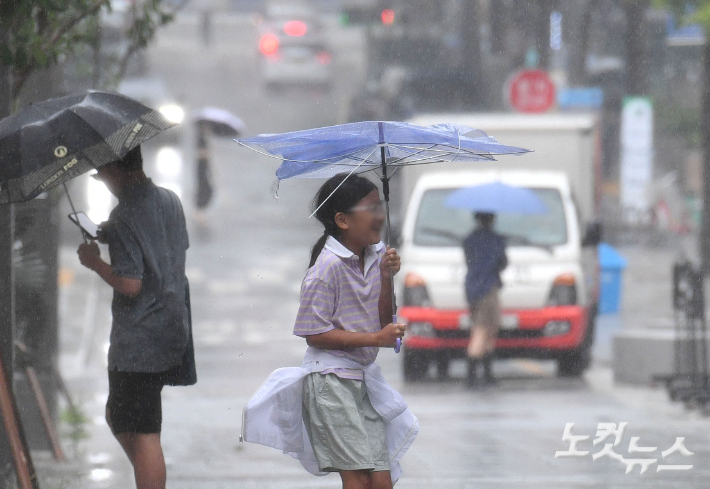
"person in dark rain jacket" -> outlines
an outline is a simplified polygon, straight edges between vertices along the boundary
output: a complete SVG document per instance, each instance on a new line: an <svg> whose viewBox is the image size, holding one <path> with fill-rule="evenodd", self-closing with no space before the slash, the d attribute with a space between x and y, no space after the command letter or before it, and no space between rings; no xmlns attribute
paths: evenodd
<svg viewBox="0 0 710 489"><path fill-rule="evenodd" d="M493 229L495 214L475 212L475 219L478 225L464 241L464 251L468 270L465 282L467 300L470 306L471 316L471 339L467 350L468 358L468 367L467 384L472 387L478 383L477 366L482 362L484 369L484 379L486 383L493 383L492 362L500 321L499 291L502 286L500 274L508 265L505 249L506 245L504 237L496 233Z"/></svg>

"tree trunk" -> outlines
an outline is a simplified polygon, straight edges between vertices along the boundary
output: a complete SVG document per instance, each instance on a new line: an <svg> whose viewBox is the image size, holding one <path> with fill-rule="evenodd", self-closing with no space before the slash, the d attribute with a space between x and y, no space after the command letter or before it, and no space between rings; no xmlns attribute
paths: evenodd
<svg viewBox="0 0 710 489"><path fill-rule="evenodd" d="M703 157L703 206L700 241L701 258L703 271L705 275L710 275L710 215L707 214L710 209L710 78L710 43L706 42L703 48L703 63L704 75L702 79L701 126Z"/></svg>

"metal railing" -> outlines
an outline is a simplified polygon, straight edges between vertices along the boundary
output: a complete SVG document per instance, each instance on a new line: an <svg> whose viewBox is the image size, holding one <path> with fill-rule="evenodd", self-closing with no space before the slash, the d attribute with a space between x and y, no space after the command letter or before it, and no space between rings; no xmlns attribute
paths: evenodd
<svg viewBox="0 0 710 489"><path fill-rule="evenodd" d="M684 402L688 407L696 406L705 408L710 400L710 378L708 374L707 327L705 319L704 277L700 269L689 262L685 261L674 264L673 271L673 293L672 297L674 313L674 372L670 375L653 377L654 382L664 382L671 400Z"/></svg>

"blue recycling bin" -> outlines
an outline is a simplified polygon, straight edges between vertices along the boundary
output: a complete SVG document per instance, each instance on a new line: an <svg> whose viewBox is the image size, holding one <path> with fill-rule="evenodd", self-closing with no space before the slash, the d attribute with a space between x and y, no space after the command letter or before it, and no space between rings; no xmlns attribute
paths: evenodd
<svg viewBox="0 0 710 489"><path fill-rule="evenodd" d="M620 307L623 271L627 268L627 260L613 247L606 243L601 243L598 247L598 257L600 269L600 285L599 314L618 314Z"/></svg>

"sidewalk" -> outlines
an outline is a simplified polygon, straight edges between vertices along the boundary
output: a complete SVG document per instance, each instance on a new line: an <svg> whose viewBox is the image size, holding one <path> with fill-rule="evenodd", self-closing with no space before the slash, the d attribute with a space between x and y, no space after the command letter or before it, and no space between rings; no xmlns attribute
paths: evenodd
<svg viewBox="0 0 710 489"><path fill-rule="evenodd" d="M626 247L619 250L628 260L628 267L624 273L623 293L620 319L624 329L648 329L673 328L672 289L672 267L680 255L676 250L668 249L643 249Z"/></svg>
<svg viewBox="0 0 710 489"><path fill-rule="evenodd" d="M620 312L616 314L600 315L597 320L593 353L595 365L607 367L613 367L613 340L615 335L622 331L643 331L647 330L664 331L673 327L673 313L671 301L672 285L672 267L679 255L677 250L669 248L649 248L625 246L616 249L628 260L628 267L623 273Z"/></svg>
<svg viewBox="0 0 710 489"><path fill-rule="evenodd" d="M628 266L623 275L623 293L621 311L614 325L614 318L603 318L600 323L606 322L606 332L602 327L602 335L611 347L609 351L616 382L644 386L652 386L652 377L656 375L670 375L674 368L675 317L672 304L673 282L673 266L678 260L688 259L696 265L698 260L694 236L676 240L675 245L662 248L648 248L622 247L619 251L628 259Z"/></svg>
<svg viewBox="0 0 710 489"><path fill-rule="evenodd" d="M134 487L131 465L113 437L104 419L105 404L108 394L108 383L106 373L106 357L111 320L110 305L112 295L110 289L93 273L80 265L74 249L60 248L60 277L59 302L60 340L59 368L76 405L85 419L73 427L61 418L66 417L68 405L60 398L60 421L58 427L63 448L69 461L64 463L56 463L47 452L33 452L33 459L39 476L42 489L92 489Z"/></svg>

